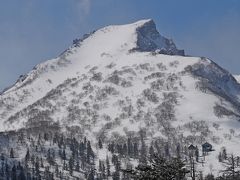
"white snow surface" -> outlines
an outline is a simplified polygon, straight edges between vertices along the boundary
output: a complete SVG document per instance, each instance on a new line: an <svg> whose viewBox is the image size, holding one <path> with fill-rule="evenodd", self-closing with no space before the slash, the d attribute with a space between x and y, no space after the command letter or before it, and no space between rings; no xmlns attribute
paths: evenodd
<svg viewBox="0 0 240 180"><path fill-rule="evenodd" d="M148 132L147 136L149 142L160 137L167 140L167 135L162 133L163 125L154 117L158 106L165 101L170 102L165 96L169 93L176 94L176 102L172 102L175 116L174 120L170 120L171 126L176 130L176 136L182 135L190 138L191 135L200 135L205 133L195 127L189 128L188 124L194 122L201 122L205 129L209 131L206 135L205 140L213 144L215 150L206 157L210 159L203 169L199 164L205 175L211 171L216 175L221 167L217 159L217 155L223 146L227 147L229 153L239 155L240 149L238 143L240 139L239 109L238 105L240 92L238 83L232 79L230 74L208 59L175 55L167 55L159 54L155 51L143 52L131 50L137 47L137 30L153 20L142 20L132 24L108 26L98 30L75 46L74 45L57 58L45 62L36 66L32 71L27 74L25 79L19 79L17 83L0 95L0 131L16 130L27 126L30 118L35 116L31 114L34 109L41 111L51 110L50 116L52 121L59 122L62 127L69 126L78 126L82 123L77 120L81 115L75 119L69 120L69 108L76 107L80 109L91 109L93 114L97 112L95 121L90 118L85 119L90 122L89 129L84 132L89 138L96 141L96 137L101 133L108 122L115 121L110 130L106 130L107 137L113 137L116 133L123 136L130 131L136 132L143 128L147 128ZM157 100L149 100L142 94L148 88L158 96ZM217 116L215 112L215 105L219 105L228 110L227 114ZM219 90L213 91L199 88L198 83L203 82ZM101 90L107 86L117 91L105 96ZM118 83L110 83L108 78L114 76L114 71L118 73ZM102 80L90 81L93 75L101 72ZM128 107L133 106L130 115L123 114L128 110L120 108ZM193 75L192 71L186 70L190 67L196 68L197 76ZM162 86L155 90L152 85L158 81ZM91 84L89 92L83 90L89 82ZM193 144L201 146L200 140L192 140ZM95 111L90 108L97 104L100 108ZM142 100L144 104L140 108L135 107ZM56 88L62 90L59 95L55 93ZM166 44L158 43L159 49ZM48 97L50 91L54 97ZM120 83L127 83L126 87ZM231 128L235 132L230 134ZM204 71L197 70L203 67ZM150 116L146 117L147 111ZM218 123L219 127L213 126ZM239 80L239 76L234 77ZM67 81L71 81L68 86ZM106 116L111 118L106 120ZM95 98L99 95L99 99Z"/></svg>
<svg viewBox="0 0 240 180"><path fill-rule="evenodd" d="M240 75L234 75L234 77L240 84Z"/></svg>

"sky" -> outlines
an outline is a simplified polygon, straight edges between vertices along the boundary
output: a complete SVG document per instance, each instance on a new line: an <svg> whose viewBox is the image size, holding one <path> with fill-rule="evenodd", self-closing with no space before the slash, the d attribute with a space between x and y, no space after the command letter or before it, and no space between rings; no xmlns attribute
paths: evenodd
<svg viewBox="0 0 240 180"><path fill-rule="evenodd" d="M20 75L27 73L36 65L47 60L57 56L72 44L72 40L80 37L84 34L105 26L113 24L124 24L133 22L142 19L154 19L160 34L173 39L179 49L184 49L186 54L196 56L204 56L213 60L233 74L240 74L240 0L152 0L20 0L1 0L0 9L0 91L14 83Z"/></svg>

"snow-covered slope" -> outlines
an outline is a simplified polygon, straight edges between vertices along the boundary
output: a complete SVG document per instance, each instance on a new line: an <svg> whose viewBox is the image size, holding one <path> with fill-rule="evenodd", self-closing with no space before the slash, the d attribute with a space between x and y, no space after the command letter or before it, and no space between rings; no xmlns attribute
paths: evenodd
<svg viewBox="0 0 240 180"><path fill-rule="evenodd" d="M198 57L190 57L184 56L184 50L178 50L172 40L167 39L159 34L153 20L143 20L130 24L105 27L85 36L84 38L75 40L73 45L58 57L38 65L26 75L21 77L13 86L0 95L0 131L16 130L17 129L49 126L58 124L63 131L74 130L87 136L94 141L100 137L106 142L118 139L125 139L130 133L134 138L140 130L146 131L146 140L150 143L156 141L166 141L171 145L179 143L186 145L192 144L199 145L207 141L213 144L215 151L208 156L209 160L205 166L204 173L208 172L210 164L216 163L212 171L216 174L221 167L217 165L217 155L223 146L232 147L229 149L235 153L240 152L239 142L240 116L240 86L232 75L209 59Z"/></svg>
<svg viewBox="0 0 240 180"><path fill-rule="evenodd" d="M236 82L240 82L240 75L234 75L234 78L238 81Z"/></svg>

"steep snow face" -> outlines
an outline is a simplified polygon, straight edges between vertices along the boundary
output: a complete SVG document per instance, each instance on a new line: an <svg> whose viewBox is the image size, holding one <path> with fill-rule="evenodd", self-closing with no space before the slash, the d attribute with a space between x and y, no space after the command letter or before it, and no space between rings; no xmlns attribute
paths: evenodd
<svg viewBox="0 0 240 180"><path fill-rule="evenodd" d="M148 143L156 141L167 141L171 146L177 143L202 145L205 141L212 142L216 151L211 153L209 159L216 159L217 154L223 145L230 146L230 150L236 153L240 151L238 144L239 138L239 123L240 115L239 110L240 86L233 76L213 62L205 58L181 56L185 53L176 48L175 44L158 33L153 20L143 20L132 24L105 27L90 34L79 40L75 40L73 45L58 57L38 65L25 76L21 77L14 86L4 92L0 96L0 131L5 131L23 128L41 128L58 125L65 131L76 132L89 137L94 141L100 137L106 142L114 140L125 139L127 135L136 136L140 130L145 130ZM213 171L218 172L218 165ZM202 170L207 173L209 168Z"/></svg>

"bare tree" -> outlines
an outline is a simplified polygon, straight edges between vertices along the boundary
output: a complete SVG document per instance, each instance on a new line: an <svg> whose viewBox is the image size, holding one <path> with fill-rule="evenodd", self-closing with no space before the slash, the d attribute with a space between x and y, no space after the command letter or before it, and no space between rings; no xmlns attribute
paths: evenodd
<svg viewBox="0 0 240 180"><path fill-rule="evenodd" d="M226 168L226 169L222 171L223 175L226 176L230 177L234 180L239 178L240 170L238 164L238 157L236 157L232 154L231 156L226 158L226 160L222 162Z"/></svg>

